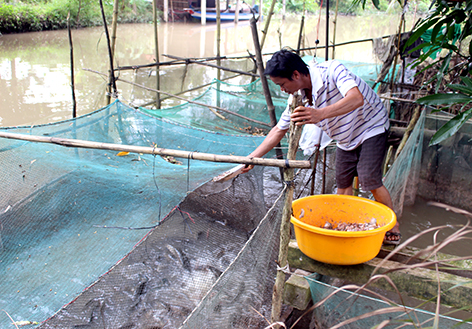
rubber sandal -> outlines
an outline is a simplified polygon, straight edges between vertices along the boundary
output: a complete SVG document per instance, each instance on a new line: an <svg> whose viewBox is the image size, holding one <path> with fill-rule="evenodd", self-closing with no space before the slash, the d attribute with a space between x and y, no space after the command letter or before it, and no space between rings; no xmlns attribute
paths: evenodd
<svg viewBox="0 0 472 329"><path fill-rule="evenodd" d="M397 232L388 232L390 231L386 232L384 239L383 244L388 245L399 245L401 241L402 237L401 233ZM393 237L395 239L390 239Z"/></svg>

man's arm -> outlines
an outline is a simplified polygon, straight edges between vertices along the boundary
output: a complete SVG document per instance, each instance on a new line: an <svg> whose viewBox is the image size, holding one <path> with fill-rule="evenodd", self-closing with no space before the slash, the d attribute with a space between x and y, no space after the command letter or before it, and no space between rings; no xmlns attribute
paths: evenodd
<svg viewBox="0 0 472 329"><path fill-rule="evenodd" d="M271 130L263 141L253 152L248 155L248 157L262 157L270 151L281 141L285 134L287 130L282 130L276 126L271 129ZM252 169L255 165L250 165L243 169L243 173L247 172Z"/></svg>
<svg viewBox="0 0 472 329"><path fill-rule="evenodd" d="M304 106L297 107L291 115L291 120L297 123L297 125L310 124L314 124L326 119L346 114L358 108L364 104L364 100L362 95L357 87L354 87L347 92L345 97L334 104L321 108L304 107Z"/></svg>

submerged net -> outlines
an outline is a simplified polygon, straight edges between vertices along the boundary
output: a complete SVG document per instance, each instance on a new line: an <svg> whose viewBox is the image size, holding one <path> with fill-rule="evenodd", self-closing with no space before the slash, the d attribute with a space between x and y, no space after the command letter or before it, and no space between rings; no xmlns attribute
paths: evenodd
<svg viewBox="0 0 472 329"><path fill-rule="evenodd" d="M326 300L314 310L313 318L316 324L316 328L329 328L339 324L344 321L349 321L342 327L353 329L357 329L374 328L388 318L391 322L388 324L383 324L385 328L397 328L408 323L417 328L428 328L433 327L433 323L437 321L438 328L471 328L470 324L464 323L460 320L439 314L435 320L436 314L418 308L402 307L400 311L391 311L387 313L380 313L379 310L386 310L391 309L393 305L385 301L332 286L316 279L316 275L305 276L309 284L313 301L322 302L325 298Z"/></svg>

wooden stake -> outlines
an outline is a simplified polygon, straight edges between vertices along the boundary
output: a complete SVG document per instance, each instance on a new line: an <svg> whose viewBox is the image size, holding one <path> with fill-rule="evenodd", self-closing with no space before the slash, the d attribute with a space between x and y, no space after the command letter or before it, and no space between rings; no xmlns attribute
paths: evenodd
<svg viewBox="0 0 472 329"><path fill-rule="evenodd" d="M76 107L75 86L74 66L73 45L70 22L70 11L68 14L67 20L68 34L70 50L70 57L71 75L71 79L72 99L72 116L74 119L77 115Z"/></svg>
<svg viewBox="0 0 472 329"><path fill-rule="evenodd" d="M282 302L282 297L285 280L285 274L284 270L288 265L287 259L288 251L288 247L290 240L290 221L292 213L292 207L293 195L295 187L293 182L294 178L294 172L293 168L284 169L284 180L287 185L280 229L280 240L278 261L279 269L277 270L276 279L273 291L272 303L271 324L280 321ZM291 161L296 158L296 155L302 130L302 126L296 126L291 120L289 131L289 147L287 157L288 161ZM291 108L291 113L297 107L302 105L302 96L298 93L294 93Z"/></svg>

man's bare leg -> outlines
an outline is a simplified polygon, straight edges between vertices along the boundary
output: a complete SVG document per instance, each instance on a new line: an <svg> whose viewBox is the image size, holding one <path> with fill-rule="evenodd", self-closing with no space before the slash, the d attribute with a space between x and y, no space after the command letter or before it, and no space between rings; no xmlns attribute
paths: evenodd
<svg viewBox="0 0 472 329"><path fill-rule="evenodd" d="M352 186L348 186L350 187L344 189L338 188L337 190L337 194L342 195L353 195L353 190Z"/></svg>
<svg viewBox="0 0 472 329"><path fill-rule="evenodd" d="M388 191L385 186L381 186L381 187L371 191L376 201L377 201L387 206L393 210L393 203L391 199L391 197ZM400 233L399 224L398 219L395 225L389 232L394 233ZM385 237L387 238L391 241L396 241L400 239L400 235L390 235L389 237Z"/></svg>

